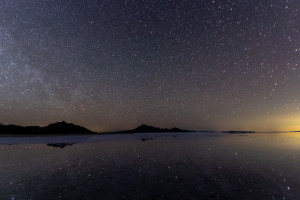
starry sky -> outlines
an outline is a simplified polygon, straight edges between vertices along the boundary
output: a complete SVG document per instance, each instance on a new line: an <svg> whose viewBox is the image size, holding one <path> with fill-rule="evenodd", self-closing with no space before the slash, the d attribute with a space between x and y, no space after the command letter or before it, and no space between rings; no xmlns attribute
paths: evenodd
<svg viewBox="0 0 300 200"><path fill-rule="evenodd" d="M268 131L300 130L300 32L299 0L133 0L42 0L0 0L0 122L4 124L35 125L41 126L63 120L81 125L96 131L111 131L134 128L142 123L162 127L177 127L194 130L245 130Z"/></svg>

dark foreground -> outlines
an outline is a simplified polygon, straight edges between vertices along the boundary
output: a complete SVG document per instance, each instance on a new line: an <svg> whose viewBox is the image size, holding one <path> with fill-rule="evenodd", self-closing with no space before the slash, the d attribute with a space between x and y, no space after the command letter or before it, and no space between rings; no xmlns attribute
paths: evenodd
<svg viewBox="0 0 300 200"><path fill-rule="evenodd" d="M0 138L0 199L122 199L221 199L299 199L300 193L300 140L299 133L278 133L239 135L208 133L182 133L118 135L109 135L85 137L73 136L64 137L34 138L29 139L21 138Z"/></svg>

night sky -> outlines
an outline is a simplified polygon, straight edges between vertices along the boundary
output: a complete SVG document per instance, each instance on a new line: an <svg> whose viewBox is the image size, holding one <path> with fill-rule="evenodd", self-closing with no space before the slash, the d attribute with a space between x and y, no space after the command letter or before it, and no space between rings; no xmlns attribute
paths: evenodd
<svg viewBox="0 0 300 200"><path fill-rule="evenodd" d="M142 123L162 127L177 127L194 130L246 130L267 131L300 130L300 0L158 0L105 0L101 1L91 0L0 0L0 124L43 125L63 120L81 125L96 131L110 131L134 128Z"/></svg>

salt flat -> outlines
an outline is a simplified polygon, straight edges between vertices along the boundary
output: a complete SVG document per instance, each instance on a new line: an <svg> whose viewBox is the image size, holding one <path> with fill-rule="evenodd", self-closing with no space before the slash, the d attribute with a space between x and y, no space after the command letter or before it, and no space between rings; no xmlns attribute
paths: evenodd
<svg viewBox="0 0 300 200"><path fill-rule="evenodd" d="M298 133L265 133L243 134L199 133L140 133L120 135L122 134L86 136L77 135L71 136L15 137L1 137L0 154L0 199L140 199L296 199L300 196L300 176L299 172L300 160L300 138Z"/></svg>

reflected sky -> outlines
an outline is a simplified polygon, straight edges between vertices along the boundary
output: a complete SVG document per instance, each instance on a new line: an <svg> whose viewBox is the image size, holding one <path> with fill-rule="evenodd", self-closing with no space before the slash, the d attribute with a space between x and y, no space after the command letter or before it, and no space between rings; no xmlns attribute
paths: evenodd
<svg viewBox="0 0 300 200"><path fill-rule="evenodd" d="M57 148L40 143L36 144L0 145L0 185L1 189L0 194L0 199L31 199L82 199L93 198L116 199L165 199L184 198L191 199L196 198L209 199L213 198L226 199L237 199L242 196L249 198L270 199L295 199L299 196L300 178L298 171L300 160L300 138L298 133L262 133L242 135L236 134L216 134L211 136L199 133L192 133L187 135L183 134L174 135L170 134L160 137L156 134L146 134L126 135L127 139L121 139L117 136L100 136L93 141L89 140L61 148ZM150 140L141 140L146 138Z"/></svg>

